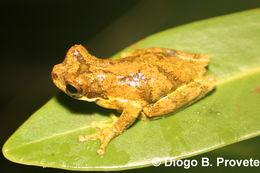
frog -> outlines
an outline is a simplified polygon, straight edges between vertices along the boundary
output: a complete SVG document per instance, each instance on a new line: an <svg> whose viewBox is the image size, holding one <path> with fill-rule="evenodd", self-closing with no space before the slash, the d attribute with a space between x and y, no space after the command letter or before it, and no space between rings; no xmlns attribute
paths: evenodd
<svg viewBox="0 0 260 173"><path fill-rule="evenodd" d="M53 82L58 88L72 98L89 102L94 102L98 105L104 108L117 110L121 114L111 125L101 128L92 134L79 136L77 141L82 142L93 140L100 140L100 145L96 153L101 156L105 153L107 147L111 140L123 133L127 129L138 119L145 120L156 119L177 111L184 107L193 103L203 97L215 88L217 79L213 76L205 76L210 59L209 55L192 53L169 48L165 48L153 47L134 50L128 53L123 53L119 59L107 59L95 57L82 45L76 44L68 50L63 61L53 67L51 74Z"/></svg>

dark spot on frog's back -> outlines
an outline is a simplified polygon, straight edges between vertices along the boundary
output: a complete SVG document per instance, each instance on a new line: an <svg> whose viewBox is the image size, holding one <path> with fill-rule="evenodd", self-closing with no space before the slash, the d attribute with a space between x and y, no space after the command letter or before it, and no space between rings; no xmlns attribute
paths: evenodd
<svg viewBox="0 0 260 173"><path fill-rule="evenodd" d="M173 84L176 84L176 82L179 82L178 79L173 73L167 72L167 70L165 70L165 69L161 67L157 67L158 71L166 77L168 81L169 81Z"/></svg>
<svg viewBox="0 0 260 173"><path fill-rule="evenodd" d="M98 96L98 94L94 92L88 92L87 94L86 92L86 97L92 99L93 98L97 98Z"/></svg>
<svg viewBox="0 0 260 173"><path fill-rule="evenodd" d="M74 57L75 55L77 59L81 64L86 64L86 62L82 54L81 54L79 50L74 50L73 53Z"/></svg>
<svg viewBox="0 0 260 173"><path fill-rule="evenodd" d="M77 56L77 60L82 64L86 64L86 62L83 56L80 54L80 56Z"/></svg>
<svg viewBox="0 0 260 173"><path fill-rule="evenodd" d="M169 56L169 55L162 52L156 52L155 54L159 61L160 60L165 59L165 58Z"/></svg>
<svg viewBox="0 0 260 173"><path fill-rule="evenodd" d="M89 68L90 70L90 65L88 64L81 64L77 71L77 74L89 73L90 72Z"/></svg>
<svg viewBox="0 0 260 173"><path fill-rule="evenodd" d="M139 94L142 98L144 100L148 103L150 104L154 102L153 98L152 100L153 96L152 98L152 92L151 87L143 86L145 87L140 86L142 87L138 87L139 91Z"/></svg>

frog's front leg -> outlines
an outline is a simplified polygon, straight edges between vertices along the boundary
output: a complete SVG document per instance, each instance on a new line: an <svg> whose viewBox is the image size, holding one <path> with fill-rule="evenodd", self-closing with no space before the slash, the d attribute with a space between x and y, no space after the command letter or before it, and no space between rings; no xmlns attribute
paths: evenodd
<svg viewBox="0 0 260 173"><path fill-rule="evenodd" d="M84 136L79 136L79 141L82 142L93 139L100 139L101 144L97 152L99 155L103 155L105 151L106 147L111 140L122 133L122 132L132 124L139 115L140 112L142 108L138 105L136 103L126 102L115 101L114 103L111 103L111 101L101 100L96 103L99 105L105 107L113 108L118 109L122 109L122 113L120 117L117 119L115 123L108 127L104 127L99 130L95 133L90 135Z"/></svg>
<svg viewBox="0 0 260 173"><path fill-rule="evenodd" d="M145 107L144 108L142 113L146 114L141 116L146 116L149 118L153 118L157 116L165 114L176 111L177 109L181 107L192 103L202 97L214 88L216 84L216 81L215 77L211 76L207 76L194 80L194 81L179 88L173 92L162 98L153 104L150 104Z"/></svg>

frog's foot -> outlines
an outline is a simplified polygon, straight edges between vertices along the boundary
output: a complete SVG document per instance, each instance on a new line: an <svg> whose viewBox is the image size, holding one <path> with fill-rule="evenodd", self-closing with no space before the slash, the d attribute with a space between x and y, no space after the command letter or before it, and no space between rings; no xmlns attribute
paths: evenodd
<svg viewBox="0 0 260 173"><path fill-rule="evenodd" d="M78 139L79 142L84 142L88 140L93 140L100 139L101 143L101 145L98 151L96 152L100 155L103 155L105 151L105 149L107 145L113 138L117 136L114 131L113 129L113 125L118 119L118 117L114 114L110 114L110 118L112 119L112 123L97 122L95 121L91 123L91 127L97 128L101 129L96 132L96 133L86 136L79 136Z"/></svg>
<svg viewBox="0 0 260 173"><path fill-rule="evenodd" d="M94 140L99 139L101 142L101 144L98 150L97 151L98 155L103 155L108 144L111 140L120 134L120 131L119 131L112 126L110 127L105 127L99 130L95 133L90 135L84 136L79 136L78 138L79 142L84 142L88 140Z"/></svg>
<svg viewBox="0 0 260 173"><path fill-rule="evenodd" d="M79 136L78 140L80 141L78 142L83 142L88 140L92 140L99 139L101 143L99 148L97 151L98 155L103 155L107 146L112 139L119 135L127 128L133 123L138 116L140 112L141 108L141 106L131 105L127 105L127 108L123 109L121 116L117 119L118 118L113 117L115 121L112 125L108 127L104 127L99 130L95 133L87 136ZM124 107L125 102L123 102L122 104Z"/></svg>

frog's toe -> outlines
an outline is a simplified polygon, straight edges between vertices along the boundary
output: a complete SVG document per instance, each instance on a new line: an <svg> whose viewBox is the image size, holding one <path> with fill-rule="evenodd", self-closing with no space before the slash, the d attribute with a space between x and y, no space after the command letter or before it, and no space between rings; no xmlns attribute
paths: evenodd
<svg viewBox="0 0 260 173"><path fill-rule="evenodd" d="M78 139L79 142L84 142L88 140L91 140L100 139L100 136L99 131L95 133L90 135L84 136L79 136Z"/></svg>
<svg viewBox="0 0 260 173"><path fill-rule="evenodd" d="M100 155L104 155L105 151L105 147L101 147L97 150L97 154Z"/></svg>
<svg viewBox="0 0 260 173"><path fill-rule="evenodd" d="M108 144L113 138L117 136L117 134L113 128L106 127L106 128L101 129L95 133L90 135L84 136L79 136L78 139L79 142L84 142L88 140L92 140L99 139L101 143L99 149L97 151L98 155L103 155L105 152L105 150Z"/></svg>
<svg viewBox="0 0 260 173"><path fill-rule="evenodd" d="M85 136L81 136L83 135L79 136L78 135L78 140L79 142L83 142L86 141Z"/></svg>
<svg viewBox="0 0 260 173"><path fill-rule="evenodd" d="M93 140L98 139L98 136L97 136L93 134L94 135L84 136L79 136L78 139L79 142L84 142L88 140Z"/></svg>

